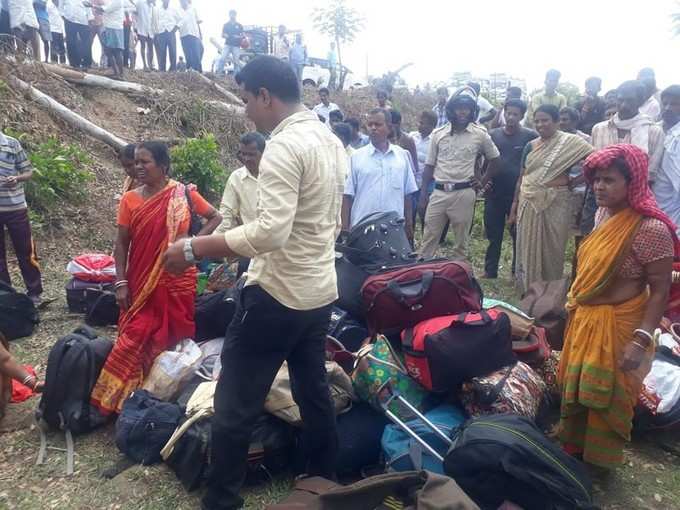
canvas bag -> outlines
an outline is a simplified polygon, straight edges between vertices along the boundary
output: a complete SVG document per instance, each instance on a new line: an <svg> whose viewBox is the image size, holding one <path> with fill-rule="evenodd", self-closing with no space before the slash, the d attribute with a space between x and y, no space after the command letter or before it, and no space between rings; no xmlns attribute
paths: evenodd
<svg viewBox="0 0 680 510"><path fill-rule="evenodd" d="M463 492L453 479L425 471L410 471L399 473L389 473L371 477L347 486L340 486L336 483L319 477L297 480L293 493L281 503L268 506L265 510L372 510L378 508L397 508L427 510L479 510L478 506Z"/></svg>
<svg viewBox="0 0 680 510"><path fill-rule="evenodd" d="M570 288L569 278L556 281L542 282L536 282L531 285L520 302L520 308L527 314L535 319L535 325L545 329L548 341L552 349L562 350L567 316L566 307L567 295Z"/></svg>
<svg viewBox="0 0 680 510"><path fill-rule="evenodd" d="M293 399L288 364L284 362L277 374L265 401L264 407L266 411L294 426L302 427L302 420L299 408ZM351 380L341 367L335 361L326 361L326 371L332 400L337 414L341 413L349 409L352 403L356 398Z"/></svg>
<svg viewBox="0 0 680 510"><path fill-rule="evenodd" d="M484 298L482 307L486 310L494 310L505 313L510 320L511 330L511 335L514 340L523 340L528 336L535 322L535 320L518 308L507 303L496 299Z"/></svg>
<svg viewBox="0 0 680 510"><path fill-rule="evenodd" d="M202 358L202 351L192 339L185 339L178 343L174 350L165 351L157 356L142 387L161 400L169 401L179 394L183 385L191 378L200 365Z"/></svg>

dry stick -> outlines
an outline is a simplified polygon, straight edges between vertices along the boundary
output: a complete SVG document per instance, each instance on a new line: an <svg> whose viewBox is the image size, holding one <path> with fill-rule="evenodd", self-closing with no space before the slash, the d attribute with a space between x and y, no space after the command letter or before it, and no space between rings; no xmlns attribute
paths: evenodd
<svg viewBox="0 0 680 510"><path fill-rule="evenodd" d="M109 132L91 122L29 84L14 76L9 76L8 80L10 84L28 94L34 101L50 111L72 126L94 138L105 143L118 151L125 146L128 142Z"/></svg>
<svg viewBox="0 0 680 510"><path fill-rule="evenodd" d="M230 101L236 105L242 105L242 100L237 96L223 87L206 76L191 69L191 73L196 76L201 80L212 87Z"/></svg>

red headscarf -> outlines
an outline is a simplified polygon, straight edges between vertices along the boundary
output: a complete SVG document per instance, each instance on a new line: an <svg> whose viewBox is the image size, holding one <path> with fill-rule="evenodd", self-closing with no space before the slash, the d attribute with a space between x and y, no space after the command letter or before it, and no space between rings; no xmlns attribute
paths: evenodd
<svg viewBox="0 0 680 510"><path fill-rule="evenodd" d="M615 159L623 159L629 167L631 180L628 186L628 199L630 206L633 210L646 217L654 218L666 224L672 234L674 242L676 260L680 255L680 241L676 233L676 225L658 206L655 198L648 185L648 155L637 146L629 144L616 144L597 151L586 158L583 168L585 177L588 183L592 185L596 170L609 167Z"/></svg>

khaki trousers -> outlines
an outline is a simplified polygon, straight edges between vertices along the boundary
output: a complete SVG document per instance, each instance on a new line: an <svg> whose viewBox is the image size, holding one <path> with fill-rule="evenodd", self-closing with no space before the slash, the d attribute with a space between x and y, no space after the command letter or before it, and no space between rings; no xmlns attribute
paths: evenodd
<svg viewBox="0 0 680 510"><path fill-rule="evenodd" d="M430 198L425 217L425 226L420 254L423 258L432 258L435 254L440 241L440 237L447 222L450 222L450 228L454 235L453 260L465 260L467 256L467 249L474 212L476 192L471 188L449 192L435 189Z"/></svg>

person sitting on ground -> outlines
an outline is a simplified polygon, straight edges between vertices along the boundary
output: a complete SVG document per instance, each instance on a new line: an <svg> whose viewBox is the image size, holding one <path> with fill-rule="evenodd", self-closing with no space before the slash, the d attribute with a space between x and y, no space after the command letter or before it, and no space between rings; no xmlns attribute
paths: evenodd
<svg viewBox="0 0 680 510"><path fill-rule="evenodd" d="M544 85L544 89L533 95L529 101L527 113L525 120L526 127L533 128L533 121L535 113L540 105L552 105L557 107L558 111L567 105L567 101L565 96L557 91L561 74L558 70L551 69L546 72Z"/></svg>
<svg viewBox="0 0 680 510"><path fill-rule="evenodd" d="M24 189L24 183L29 181L33 175L33 169L29 160L19 141L0 132L0 280L11 286L11 279L7 263L4 229L7 228L28 294L37 306L40 302L40 297L43 291L41 279L41 275L31 231L29 215Z"/></svg>
<svg viewBox="0 0 680 510"><path fill-rule="evenodd" d="M17 48L19 53L26 55L27 46L31 48L33 59L40 60L40 43L38 33L39 27L39 23L34 9L32 0L9 0L9 17L12 34L15 38L17 42Z"/></svg>
<svg viewBox="0 0 680 510"><path fill-rule="evenodd" d="M476 82L468 82L468 86L473 89L477 97L478 112L478 116L476 120L479 124L485 124L495 118L497 111L495 107L485 98L481 94L481 85Z"/></svg>
<svg viewBox="0 0 680 510"><path fill-rule="evenodd" d="M118 157L119 161L125 172L126 176L123 184L122 195L142 185L142 184L137 178L135 158L135 152L137 145L135 144L128 144L119 151Z"/></svg>
<svg viewBox="0 0 680 510"><path fill-rule="evenodd" d="M595 228L579 247L576 275L568 296L567 308L569 315L558 375L561 391L561 405L559 437L565 450L592 465L604 468L614 468L623 461L623 449L625 442L630 440L634 411L644 379L649 371L655 348L653 334L662 318L669 294L673 259L680 254L680 249L673 222L658 207L648 187L647 154L635 145L617 144L596 152L586 159L584 166L586 180L594 190L598 207Z"/></svg>
<svg viewBox="0 0 680 510"><path fill-rule="evenodd" d="M199 236L211 234L221 222L221 216L198 192L170 178L170 158L167 146L159 142L142 142L136 147L135 156L137 178L143 185L124 194L118 209L118 232L114 256L116 263L116 299L121 311L118 327L119 335L92 391L91 402L104 415L120 413L123 404L130 394L141 385L148 373L154 360L161 352L173 348L178 341L195 336L194 307L197 280L195 268L190 268L178 275L173 275L163 270L161 258L170 243L191 235L192 212L208 220L195 235Z"/></svg>
<svg viewBox="0 0 680 510"><path fill-rule="evenodd" d="M565 256L571 225L573 203L571 199L572 189L583 181L582 176L572 179L569 174L570 169L593 151L592 146L579 136L559 131L559 110L555 105L545 104L535 110L533 122L540 137L526 144L523 156L523 169L517 184L509 222L517 224L517 281L522 293L526 292L531 284L540 281L555 281L563 278Z"/></svg>
<svg viewBox="0 0 680 510"><path fill-rule="evenodd" d="M313 111L318 114L321 115L327 119L329 119L330 112L338 110L339 111L340 109L337 104L330 102L330 90L326 87L321 87L318 92L319 98L321 102L314 107ZM326 122L330 124L330 121Z"/></svg>
<svg viewBox="0 0 680 510"><path fill-rule="evenodd" d="M26 371L14 358L9 351L9 343L0 331L0 420L3 418L6 406L9 402L12 394L12 380L15 380L37 393L41 393L44 385L34 376Z"/></svg>
<svg viewBox="0 0 680 510"><path fill-rule="evenodd" d="M371 143L352 154L350 171L346 181L342 207L342 231L348 232L368 215L379 212L396 212L400 218L405 218L405 227L409 239L413 239L413 219L411 194L417 191L411 157L408 152L396 145L390 144L391 118L390 111L376 108L369 112L367 123Z"/></svg>
<svg viewBox="0 0 680 510"><path fill-rule="evenodd" d="M334 110L330 112L329 113L329 125L332 126L337 123L341 123L344 122L344 116L341 110Z"/></svg>
<svg viewBox="0 0 680 510"><path fill-rule="evenodd" d="M352 136L350 144L353 149L358 149L370 143L370 140L368 136L361 132L361 123L357 118L351 117L346 119L346 122L351 126L352 132Z"/></svg>
<svg viewBox="0 0 680 510"><path fill-rule="evenodd" d="M414 175L418 182L421 178L421 171L418 162L418 154L414 140L408 135L401 130L402 118L401 113L395 110L390 110L391 118L392 130L389 141L396 144L408 152L411 158Z"/></svg>
<svg viewBox="0 0 680 510"><path fill-rule="evenodd" d="M575 108L579 113L581 118L578 125L578 129L590 136L593 126L605 119L606 102L599 95L603 81L598 77L589 77L585 83L585 96L580 99Z"/></svg>
<svg viewBox="0 0 680 510"><path fill-rule="evenodd" d="M448 120L446 109L447 102L449 98L449 92L447 87L444 86L437 88L436 92L437 98L437 103L433 106L432 110L437 116L437 128L438 128L446 124Z"/></svg>

